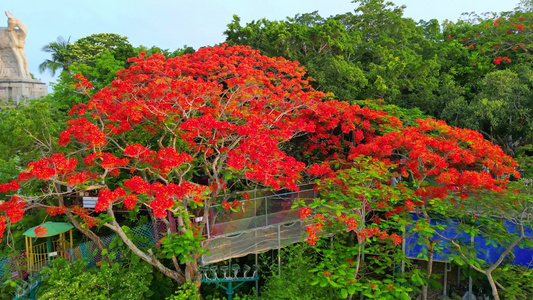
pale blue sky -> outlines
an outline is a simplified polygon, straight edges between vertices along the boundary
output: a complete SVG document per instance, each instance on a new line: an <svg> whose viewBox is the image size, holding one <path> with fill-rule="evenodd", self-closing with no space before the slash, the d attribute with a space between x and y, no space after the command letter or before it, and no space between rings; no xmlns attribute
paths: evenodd
<svg viewBox="0 0 533 300"><path fill-rule="evenodd" d="M27 25L26 52L29 65L29 71L46 83L55 80L47 73L39 74L38 65L50 56L40 51L41 47L61 35L66 38L71 37L71 41L96 33L114 33L127 36L133 46L144 45L149 47L155 45L161 48L174 50L186 44L197 49L202 46L218 44L224 40L223 32L235 13L240 16L242 24L258 19L281 20L288 16L292 17L298 13L306 13L318 10L321 16L326 17L351 11L357 6L349 0L183 0L69 0L2 0L0 4L0 11L9 10ZM396 5L406 5L405 16L415 20L436 18L440 21L447 19L454 21L458 19L463 12L498 12L512 10L520 0L395 0ZM7 18L0 14L0 27L7 27Z"/></svg>

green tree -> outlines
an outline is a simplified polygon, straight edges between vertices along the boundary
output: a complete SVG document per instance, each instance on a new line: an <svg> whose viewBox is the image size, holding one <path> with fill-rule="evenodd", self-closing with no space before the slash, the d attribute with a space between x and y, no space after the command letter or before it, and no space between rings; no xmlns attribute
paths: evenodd
<svg viewBox="0 0 533 300"><path fill-rule="evenodd" d="M436 56L430 51L432 42L424 37L425 31L411 19L402 17L404 7L396 7L392 3L381 0L354 1L357 6L354 13L347 13L324 19L317 13L298 15L283 21L269 21L264 19L241 26L239 18L235 16L225 32L228 44L246 44L258 49L268 56L281 56L298 61L307 67L314 88L334 93L337 98L345 100L384 98L387 102L401 105L410 108L421 104L439 88L438 73L440 67ZM432 31L439 29L433 21Z"/></svg>
<svg viewBox="0 0 533 300"><path fill-rule="evenodd" d="M531 91L533 84L533 71L527 66L521 65L516 68L518 72L509 69L497 70L487 74L479 83L479 91L475 98L469 103L462 101L450 102L441 115L447 119L454 120L456 125L468 127L482 132L487 138L501 146L505 152L511 155L515 155L519 147L532 142L531 128L533 124L531 122L533 102L533 95Z"/></svg>
<svg viewBox="0 0 533 300"><path fill-rule="evenodd" d="M56 41L43 46L41 50L51 54L51 59L48 59L39 65L39 71L42 73L49 69L52 76L55 76L57 70L68 71L68 66L72 63L71 58L68 54L69 49L69 45L70 37L67 41L61 36L59 36Z"/></svg>
<svg viewBox="0 0 533 300"><path fill-rule="evenodd" d="M74 61L92 66L96 65L96 60L98 56L106 51L106 50L110 52L116 60L126 62L128 58L135 56L135 52L133 46L131 45L126 37L111 33L100 33L98 34L93 34L78 40L69 47L68 56L72 61Z"/></svg>

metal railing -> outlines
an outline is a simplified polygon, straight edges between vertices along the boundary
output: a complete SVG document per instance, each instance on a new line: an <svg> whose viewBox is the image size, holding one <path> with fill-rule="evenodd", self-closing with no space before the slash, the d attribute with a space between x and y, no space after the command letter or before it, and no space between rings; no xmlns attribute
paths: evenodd
<svg viewBox="0 0 533 300"><path fill-rule="evenodd" d="M298 208L294 209L292 207L296 200L312 201L318 194L308 185L300 187L304 188L296 192L276 192L261 190L247 191L251 199L240 202L237 212L226 210L219 204L211 207L206 225L206 229L205 236L209 239L224 236L232 235L248 231L252 231L258 228L281 224L292 223L298 220Z"/></svg>

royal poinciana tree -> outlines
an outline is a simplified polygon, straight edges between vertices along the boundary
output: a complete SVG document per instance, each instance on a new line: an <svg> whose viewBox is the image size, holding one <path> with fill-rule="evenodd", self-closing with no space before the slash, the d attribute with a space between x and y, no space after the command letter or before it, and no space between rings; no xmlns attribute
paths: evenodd
<svg viewBox="0 0 533 300"><path fill-rule="evenodd" d="M65 214L75 226L101 249L105 247L93 230L94 226L104 226L115 232L132 252L181 284L190 279L199 283L198 259L204 251L199 233L203 231L211 206L232 200L235 192L259 185L275 189L298 190L297 184L307 178L321 178L318 186L327 202L301 208L300 215L306 219L311 213L314 224L308 231L310 244L314 244L324 226L334 226L335 230L354 232L361 247L370 238L380 237L396 248L402 239L388 227L377 225L394 223L395 214L420 208L455 195L467 197L480 190L505 190L506 175L515 173L516 164L497 147L484 140L475 131L453 128L434 120L419 121L419 126L409 127L387 113L331 99L331 95L314 90L307 81L304 68L282 58L269 58L248 47L223 45L203 48L194 53L166 60L161 54L130 59L131 67L119 72L112 85L94 93L87 104L74 105L70 113L73 117L58 141L65 151L29 164L16 180L0 185L0 192L11 195L29 181L39 181L45 192L30 200L18 195L0 205L0 234L4 227L19 220L27 207L41 207L52 215ZM169 212L177 218L180 232L169 235L162 244L163 252L172 259L172 268L151 251L138 248L116 219L113 207L132 209L143 207L152 217L164 220ZM64 196L71 190L98 190L98 201L93 213L78 207L65 207ZM337 274L333 264L327 276L346 286L355 285L361 278L355 269ZM89 92L93 85L78 75L79 92ZM365 218L372 209L384 212L369 222ZM391 186L391 177L402 178L403 185ZM190 220L194 216L203 216L202 223L193 225ZM345 291L353 294L355 290L351 288ZM348 268L358 268L357 262Z"/></svg>
<svg viewBox="0 0 533 300"><path fill-rule="evenodd" d="M68 122L69 127L60 136L58 141L67 151L63 154L56 154L29 164L16 180L0 186L1 192L18 191L20 184L32 180L40 180L48 192L42 195L43 199L51 196L57 200L57 205L52 207L33 202L32 207L41 206L53 215L66 214L77 228L94 241L103 251L104 245L90 228L97 225L107 227L118 234L132 251L170 277L182 283L187 279L200 280L196 261L202 253L201 249L191 249L173 256L174 269L167 268L155 256L136 247L115 219L113 207L120 205L130 209L143 205L156 218L164 218L170 210L177 218L181 234L172 238L193 237L204 227L191 227L192 209L207 219L210 205L227 200L236 185L243 190L248 183L256 183L276 189L285 188L295 191L305 165L283 151L281 144L302 133L313 130L313 124L304 118L304 110L311 109L320 103L325 94L309 88L303 67L281 58L268 58L246 47L221 47L203 49L193 54L165 60L162 55L129 59L133 64L129 69L121 71L111 86L95 93L87 104L76 104L70 113L75 117ZM68 187L77 190L98 190L98 201L92 214L82 208L66 208L63 201ZM14 196L0 207L7 217L1 216L2 232L5 220L15 224L23 215L26 198ZM79 75L78 89L82 92L92 89L92 85ZM97 218L99 212L107 212L113 221L103 222ZM196 179L203 176L207 181Z"/></svg>

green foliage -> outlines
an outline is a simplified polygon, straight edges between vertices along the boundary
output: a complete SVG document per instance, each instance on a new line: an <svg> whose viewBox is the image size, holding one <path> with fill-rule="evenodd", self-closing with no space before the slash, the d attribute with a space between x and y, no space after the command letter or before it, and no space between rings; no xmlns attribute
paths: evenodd
<svg viewBox="0 0 533 300"><path fill-rule="evenodd" d="M47 214L43 211L38 211L22 219L18 222L14 224L10 224L10 230L4 234L4 238L7 239L5 243L0 244L0 257L12 255L19 255L19 251L24 250L25 248L25 243L24 238L22 234L27 230L32 227L42 224L43 220L47 218ZM0 274L0 278L3 274Z"/></svg>
<svg viewBox="0 0 533 300"><path fill-rule="evenodd" d="M494 276L496 280L506 287L505 294L505 299L531 299L533 296L532 284L533 280L533 270L527 268L522 266L506 265L506 266L496 269L494 273Z"/></svg>
<svg viewBox="0 0 533 300"><path fill-rule="evenodd" d="M184 44L183 48L179 48L173 51L171 51L168 49L162 49L156 46L153 46L149 48L145 47L147 46L140 45L134 49L135 53L135 55L139 55L142 52L146 53L148 57L156 53L160 53L162 54L167 58L171 58L183 55L184 54L191 54L195 52L195 49L189 46L185 45Z"/></svg>
<svg viewBox="0 0 533 300"><path fill-rule="evenodd" d="M93 66L97 64L96 59L104 52L109 51L115 59L122 62L126 62L127 59L134 56L135 52L133 46L128 41L127 37L121 36L117 34L107 33L101 33L97 34L93 34L78 40L69 46L68 51L68 57L73 61Z"/></svg>
<svg viewBox="0 0 533 300"><path fill-rule="evenodd" d="M68 67L71 63L71 59L68 54L69 45L70 37L67 41L63 37L59 36L56 42L52 42L42 47L41 51L46 52L51 54L52 58L45 61L39 65L39 70L41 73L47 70L49 70L52 76L55 76L56 71L60 70L63 71L68 71Z"/></svg>
<svg viewBox="0 0 533 300"><path fill-rule="evenodd" d="M287 247L281 250L281 276L278 276L278 264L269 264L262 268L272 275L266 279L264 287L261 291L261 299L292 300L292 299L307 300L328 300L339 299L339 291L330 286L309 285L315 280L316 276L312 271L318 261L318 257L313 249L304 243Z"/></svg>
<svg viewBox="0 0 533 300"><path fill-rule="evenodd" d="M323 230L327 233L336 233L330 239L320 238L322 245L316 249L322 258L311 271L316 275L311 284L323 287L330 286L336 289L336 293L345 299L350 295L361 295L373 299L410 299L408 293L413 290L408 281L394 273L394 266L403 259L401 252L392 241L393 232L399 230L402 224L398 217L381 219L379 213L382 201L387 200L387 205L394 206L403 199L408 197L410 190L400 185L391 186L382 183L388 182L391 175L386 164L360 157L351 164L338 167L335 177L320 179L318 186L321 197L309 205L314 213L323 215L326 219ZM345 233L346 223L357 225L352 227ZM377 219L371 222L368 220Z"/></svg>
<svg viewBox="0 0 533 300"><path fill-rule="evenodd" d="M531 122L532 112L531 113L533 95L530 88L533 83L533 71L523 66L516 66L520 74L510 69L498 70L489 73L479 82L479 91L475 98L469 103L459 102L453 102L447 106L442 115L447 118L454 119L457 125L467 127L481 131L487 137L501 146L508 154L515 154L519 147L532 141L531 129L533 125Z"/></svg>
<svg viewBox="0 0 533 300"><path fill-rule="evenodd" d="M207 249L204 249L201 244L202 238L197 238L198 232L192 228L187 230L183 233L173 233L162 240L161 244L162 248L161 250L163 254L168 258L172 258L172 256L176 256L182 265L187 261L192 261L192 253L198 253L202 254L207 253Z"/></svg>
<svg viewBox="0 0 533 300"><path fill-rule="evenodd" d="M529 211L533 201L532 187L524 181L514 181L509 184L509 193L496 192L490 193L482 193L477 197L471 197L460 200L459 204L452 205L445 208L446 213L439 216L443 221L440 226L430 226L427 220L417 222L415 230L422 236L426 236L426 240L432 240L433 249L438 252L445 249L450 253L450 260L459 265L470 267L482 283L486 283L488 279L493 279L497 284L500 295L527 295L526 298L530 298L530 282L531 272L518 266L513 266L514 250L521 248L533 249L532 238L525 233L532 230ZM497 248L502 258L494 263L486 261L478 257L485 245L477 245L477 240L471 241L472 237L482 237L488 245ZM451 237L442 235L436 231L444 229L444 224L454 222L457 227L457 232L465 232L471 238L463 238L459 236ZM507 271L522 275L514 275L515 281L511 279L512 275L508 276Z"/></svg>
<svg viewBox="0 0 533 300"><path fill-rule="evenodd" d="M126 62L115 58L111 51L107 50L103 50L99 55L94 58L94 64L87 64L76 62L72 64L69 68L72 74L80 74L87 78L93 85L96 90L99 90L104 87L109 85L116 77L117 71L122 70L126 66Z"/></svg>
<svg viewBox="0 0 533 300"><path fill-rule="evenodd" d="M12 180L19 172L19 166L25 166L29 162L38 159L43 155L54 153L57 144L57 140L56 136L67 127L64 123L64 117L60 117L59 108L56 102L50 97L37 100L31 100L25 105L10 107L0 110L0 179L4 182Z"/></svg>
<svg viewBox="0 0 533 300"><path fill-rule="evenodd" d="M154 292L150 290L150 283L152 279L152 267L146 264L126 265L115 263L111 266L102 263L102 268L86 269L87 263L81 260L77 260L73 264L61 258L52 261L51 267L43 269L43 283L38 294L38 299L146 299Z"/></svg>
<svg viewBox="0 0 533 300"><path fill-rule="evenodd" d="M72 76L80 73L84 76L98 89L109 85L112 80L116 77L116 72L127 66L127 59L138 54L131 44L128 42L127 38L116 34L101 33L91 35L80 39L73 43L69 43L70 39L66 40L60 36L56 42L51 42L43 47L42 51L51 53L52 57L41 63L39 67L41 72L49 69L53 76L57 70L61 69L63 72L58 84L62 85L66 83L70 85L73 81ZM55 94L56 98L62 99L61 94Z"/></svg>
<svg viewBox="0 0 533 300"><path fill-rule="evenodd" d="M3 282L0 286L0 300L11 300L15 297L17 282L18 284L20 280L15 281L9 280Z"/></svg>
<svg viewBox="0 0 533 300"><path fill-rule="evenodd" d="M236 16L225 32L227 37L226 42L233 44L247 44L269 56L279 56L298 61L305 66L315 88L334 93L340 100L347 100L371 98L384 98L392 103L410 106L421 103L438 88L438 65L435 55L426 49L431 47L430 42L425 39L422 30L410 19L402 17L404 7L396 7L382 0L353 1L358 5L354 13L348 13L324 19L316 13L297 15L284 21L269 21L264 19L252 22L243 27L240 23L240 19Z"/></svg>
<svg viewBox="0 0 533 300"><path fill-rule="evenodd" d="M200 296L198 293L198 286L192 282L188 280L185 284L181 285L175 293L175 294L171 296L166 298L168 300L200 300Z"/></svg>
<svg viewBox="0 0 533 300"><path fill-rule="evenodd" d="M394 116L402 121L404 125L411 126L418 126L418 123L414 120L421 119L426 119L430 117L422 112L419 108L403 108L395 105L387 104L382 100L366 100L364 101L360 100L352 101L352 103L356 103L362 107L367 107L377 111L381 110L386 112L388 114Z"/></svg>

